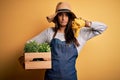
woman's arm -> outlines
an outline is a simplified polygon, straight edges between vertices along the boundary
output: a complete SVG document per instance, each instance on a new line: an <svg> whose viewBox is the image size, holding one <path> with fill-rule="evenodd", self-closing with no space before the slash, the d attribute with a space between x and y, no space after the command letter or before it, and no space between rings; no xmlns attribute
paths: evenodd
<svg viewBox="0 0 120 80"><path fill-rule="evenodd" d="M107 28L107 27L104 23L98 22L94 22L86 21L86 23L85 27L81 29L80 34L81 37L86 41L97 35L98 35L104 32Z"/></svg>
<svg viewBox="0 0 120 80"><path fill-rule="evenodd" d="M49 37L48 33L48 29L45 30L41 32L41 33L27 41L28 44L30 41L36 41L38 43L43 43L48 41L48 35Z"/></svg>

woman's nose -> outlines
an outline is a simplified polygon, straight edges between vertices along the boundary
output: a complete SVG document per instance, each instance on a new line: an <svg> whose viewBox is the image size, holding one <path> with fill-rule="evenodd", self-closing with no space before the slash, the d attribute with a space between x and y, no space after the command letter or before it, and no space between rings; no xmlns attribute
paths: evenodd
<svg viewBox="0 0 120 80"><path fill-rule="evenodd" d="M65 15L63 15L62 18L63 21L65 19Z"/></svg>

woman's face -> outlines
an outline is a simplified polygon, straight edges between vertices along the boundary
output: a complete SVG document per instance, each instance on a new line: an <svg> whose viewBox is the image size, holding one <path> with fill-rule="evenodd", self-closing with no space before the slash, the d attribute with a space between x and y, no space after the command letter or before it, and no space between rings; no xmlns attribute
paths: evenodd
<svg viewBox="0 0 120 80"><path fill-rule="evenodd" d="M69 20L68 13L62 12L63 13L59 13L58 16L58 21L61 27L65 27L68 23Z"/></svg>

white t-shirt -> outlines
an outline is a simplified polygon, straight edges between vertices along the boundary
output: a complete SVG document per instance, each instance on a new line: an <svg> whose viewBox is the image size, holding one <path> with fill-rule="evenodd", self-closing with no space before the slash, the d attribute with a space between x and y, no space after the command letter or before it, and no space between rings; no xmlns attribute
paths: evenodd
<svg viewBox="0 0 120 80"><path fill-rule="evenodd" d="M106 30L107 26L105 24L98 22L92 22L91 27L85 27L81 28L81 29L79 33L79 35L77 39L80 45L79 47L76 46L78 52L79 54L82 48L86 42L88 40L95 36L100 34L104 31ZM53 37L54 33L53 29L51 28L53 27L50 27L45 30L41 32L41 33L34 37L30 40L28 42L32 40L34 40L39 43L47 42L50 43ZM65 33L61 33L57 32L56 36L54 37L62 41L65 41L64 34Z"/></svg>

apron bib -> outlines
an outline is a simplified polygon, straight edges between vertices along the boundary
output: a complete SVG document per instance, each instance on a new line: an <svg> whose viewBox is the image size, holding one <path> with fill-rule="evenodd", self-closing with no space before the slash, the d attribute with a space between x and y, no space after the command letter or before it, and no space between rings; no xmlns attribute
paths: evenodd
<svg viewBox="0 0 120 80"><path fill-rule="evenodd" d="M45 73L45 80L77 80L77 76L75 67L76 59L78 55L78 53L75 45L73 44L75 43L68 44L67 45L65 41L62 41L56 38L53 38L50 45L51 45L51 51L52 55L51 53L52 59L52 69L47 69Z"/></svg>

